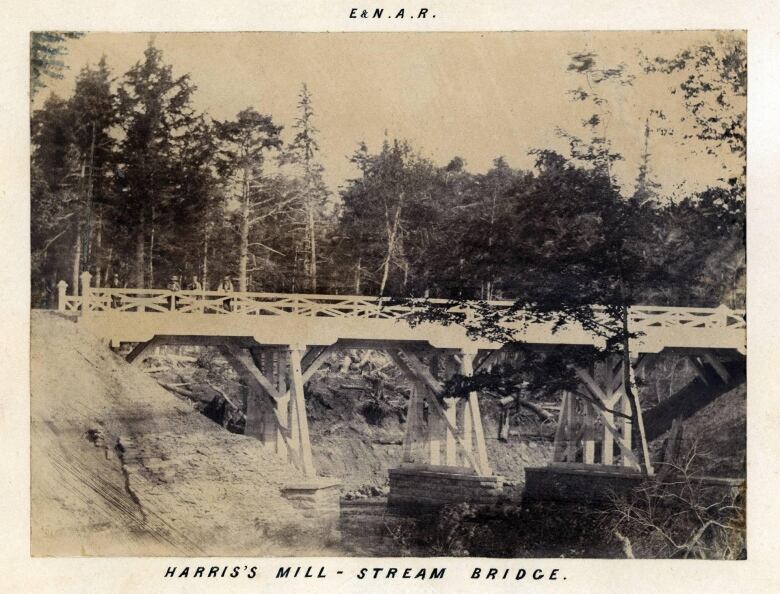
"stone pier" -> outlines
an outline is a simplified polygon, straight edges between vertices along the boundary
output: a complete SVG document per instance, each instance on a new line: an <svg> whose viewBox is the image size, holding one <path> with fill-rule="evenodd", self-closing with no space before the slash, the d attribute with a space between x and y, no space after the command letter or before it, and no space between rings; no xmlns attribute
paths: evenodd
<svg viewBox="0 0 780 594"><path fill-rule="evenodd" d="M389 470L390 489L388 499L388 506L402 513L414 514L439 508L449 504L464 503L488 506L495 505L501 499L503 488L503 477L497 475L481 476L473 470L460 467L440 466L421 464L405 464L400 467Z"/></svg>

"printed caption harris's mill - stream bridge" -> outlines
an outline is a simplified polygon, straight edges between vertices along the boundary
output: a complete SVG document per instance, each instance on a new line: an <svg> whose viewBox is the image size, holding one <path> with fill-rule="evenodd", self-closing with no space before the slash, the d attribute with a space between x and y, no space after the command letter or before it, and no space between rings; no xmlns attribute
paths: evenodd
<svg viewBox="0 0 780 594"><path fill-rule="evenodd" d="M427 322L411 325L405 320L415 311L413 306L387 303L378 298L359 296L286 294L91 287L90 273L83 273L81 295L68 295L65 281L59 283L59 311L79 316L79 323L115 347L130 343L135 345L126 358L137 364L148 347L167 345L215 346L249 387L245 433L260 440L282 459L298 467L311 481L291 486L290 493L308 497L320 490L331 490L335 483L316 479L307 422L304 385L336 348L367 348L385 351L415 386L409 401L401 466L390 470L390 503L397 505L435 504L459 500L489 503L501 495L502 477L493 474L487 454L477 392L460 398L443 394L444 384L424 362L426 354L446 358L450 369L465 375L500 354L505 344L470 338L463 326ZM560 475L576 476L577 484L637 475L649 457L646 433L640 413L638 427L633 427L624 379L636 373L648 356L672 352L688 356L706 384L716 378L726 386L731 381L728 363L745 356L745 312L726 309L637 306L630 308L630 330L639 336L631 342L630 373L624 373L621 357L605 363L601 369L576 370L589 400L564 392L555 438L554 461L545 471L557 474L550 484L559 485ZM604 340L571 325L553 331L553 323L533 323L517 327L515 339L529 345L592 345ZM479 314L466 303L458 310L467 317ZM490 302L496 309L509 308L512 302Z"/></svg>

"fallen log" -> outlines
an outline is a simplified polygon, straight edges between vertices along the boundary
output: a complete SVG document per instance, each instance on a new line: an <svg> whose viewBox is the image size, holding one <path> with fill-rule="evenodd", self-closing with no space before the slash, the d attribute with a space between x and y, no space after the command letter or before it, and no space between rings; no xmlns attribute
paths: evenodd
<svg viewBox="0 0 780 594"><path fill-rule="evenodd" d="M503 407L506 407L514 403L535 413L540 418L545 421L555 420L555 416L543 408L543 407L523 399L521 399L513 395L511 395L498 399L498 404Z"/></svg>
<svg viewBox="0 0 780 594"><path fill-rule="evenodd" d="M172 384L159 383L160 385L171 392L190 399L195 399L195 394L191 390L187 390Z"/></svg>

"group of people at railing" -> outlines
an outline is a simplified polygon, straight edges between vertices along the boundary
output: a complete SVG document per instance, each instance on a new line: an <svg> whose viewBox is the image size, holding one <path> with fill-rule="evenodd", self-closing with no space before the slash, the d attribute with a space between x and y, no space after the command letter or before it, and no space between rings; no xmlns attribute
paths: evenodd
<svg viewBox="0 0 780 594"><path fill-rule="evenodd" d="M168 283L166 289L174 294L169 297L169 303L171 310L175 309L175 293L182 291L181 278L177 275L171 275ZM219 284L218 291L225 293L231 293L235 291L233 282L230 275L225 275ZM198 275L193 274L190 278L190 282L186 286L186 291L191 292L200 292L204 290ZM123 283L116 272L112 278L109 285L111 289L115 289L119 290L127 288L127 283ZM123 302L123 296L118 292L111 294L112 309L120 309ZM233 311L233 299L224 299L222 305L222 309L229 311ZM201 299L197 295L194 299Z"/></svg>

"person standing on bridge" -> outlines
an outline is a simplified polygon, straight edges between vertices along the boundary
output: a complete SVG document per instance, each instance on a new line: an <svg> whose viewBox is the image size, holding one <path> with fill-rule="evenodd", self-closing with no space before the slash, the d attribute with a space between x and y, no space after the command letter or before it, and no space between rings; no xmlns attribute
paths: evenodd
<svg viewBox="0 0 780 594"><path fill-rule="evenodd" d="M222 281L220 286L220 290L224 293L232 293L234 290L234 288L230 275L226 275ZM227 311L232 311L232 299L224 299L224 306Z"/></svg>
<svg viewBox="0 0 780 594"><path fill-rule="evenodd" d="M115 272L110 283L111 289L116 290L123 288L123 285L119 277L118 273ZM121 306L122 300L120 296L113 292L112 293L111 297L112 303L112 307L117 310Z"/></svg>
<svg viewBox="0 0 780 594"><path fill-rule="evenodd" d="M192 275L192 279L187 288L191 291L200 291L202 290L202 286L199 280L197 275Z"/></svg>
<svg viewBox="0 0 780 594"><path fill-rule="evenodd" d="M171 275L167 288L170 291L175 292L181 290L181 287L179 281L179 277L175 275Z"/></svg>
<svg viewBox="0 0 780 594"><path fill-rule="evenodd" d="M175 275L172 275L168 284L167 289L173 293L181 290L181 286L179 282L179 277ZM175 295L170 295L170 310L175 312Z"/></svg>
<svg viewBox="0 0 780 594"><path fill-rule="evenodd" d="M197 275L192 275L192 280L187 286L187 290L190 291L198 292L202 291L202 286L199 280ZM201 301L204 297L200 295L196 295L194 298L195 301ZM205 311L201 309L201 313L205 313Z"/></svg>

